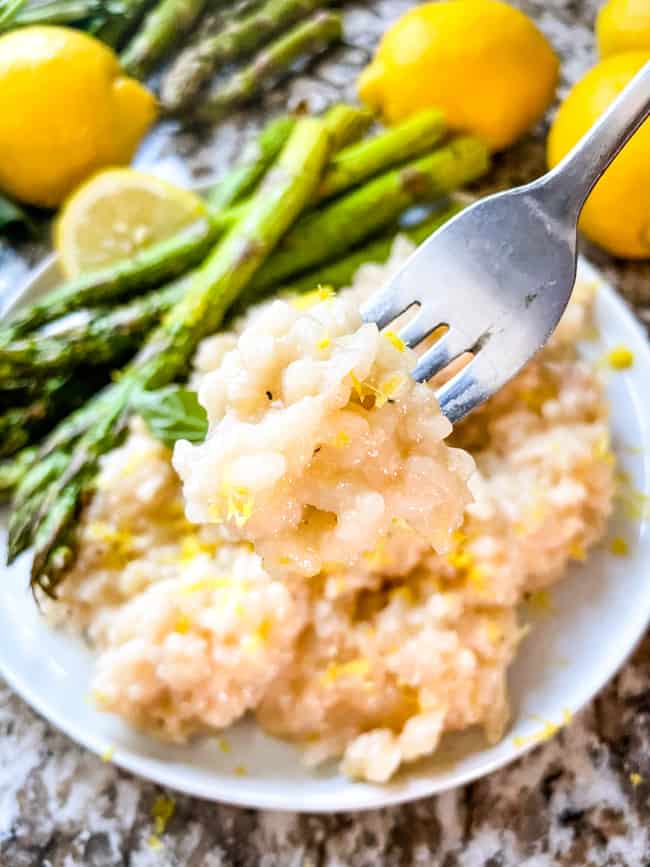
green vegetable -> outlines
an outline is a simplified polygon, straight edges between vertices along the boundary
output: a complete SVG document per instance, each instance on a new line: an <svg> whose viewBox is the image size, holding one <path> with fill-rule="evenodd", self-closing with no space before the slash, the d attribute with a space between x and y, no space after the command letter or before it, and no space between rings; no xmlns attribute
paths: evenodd
<svg viewBox="0 0 650 867"><path fill-rule="evenodd" d="M271 81L286 73L296 61L305 56L313 56L342 38L342 20L339 14L321 12L290 30L284 35L268 45L250 64L232 76L227 82L202 101L196 112L197 119L211 123L220 120L230 111L255 97Z"/></svg>
<svg viewBox="0 0 650 867"><path fill-rule="evenodd" d="M0 0L0 31L11 28L17 16L28 0Z"/></svg>
<svg viewBox="0 0 650 867"><path fill-rule="evenodd" d="M280 285L301 272L325 262L392 224L405 209L418 202L435 200L480 177L489 168L489 153L484 144L476 138L461 137L424 157L381 175L345 195L302 217L285 237L251 284L252 291Z"/></svg>
<svg viewBox="0 0 650 867"><path fill-rule="evenodd" d="M0 345L4 345L38 327L77 309L96 306L129 297L186 272L191 267L201 261L214 245L222 230L214 226L207 220L201 220L179 234L145 248L133 256L97 271L90 272L65 282L48 294L43 299L16 316L0 330Z"/></svg>
<svg viewBox="0 0 650 867"><path fill-rule="evenodd" d="M25 211L11 200L0 194L0 234L7 228L12 225L23 225L32 230L33 226L29 217Z"/></svg>
<svg viewBox="0 0 650 867"><path fill-rule="evenodd" d="M194 442L201 442L205 439L208 428L208 421L206 411L199 403L196 393L180 386L172 385L154 391L143 391L136 394L132 403L133 410L142 417L153 436L168 447L172 447L177 440L184 439Z"/></svg>
<svg viewBox="0 0 650 867"><path fill-rule="evenodd" d="M181 53L164 79L161 89L162 102L165 109L177 113L193 103L202 85L225 63L242 58L266 44L269 40L324 4L326 0L268 0L247 16L233 19L217 33L202 37L196 44L190 46Z"/></svg>
<svg viewBox="0 0 650 867"><path fill-rule="evenodd" d="M150 73L156 64L180 36L188 30L198 18L205 8L206 0L160 0L147 16L136 34L121 55L121 65L128 74L138 78L143 78Z"/></svg>
<svg viewBox="0 0 650 867"><path fill-rule="evenodd" d="M39 455L40 460L49 455L64 454L65 464L53 479L25 495L30 473L24 477L16 492L16 500L22 505L14 511L10 524L8 555L11 560L33 542L35 550L31 580L49 594L53 593L74 556L76 519L81 506L93 493L100 457L118 445L126 430L134 396L142 391L160 388L182 375L199 340L218 327L226 311L314 193L328 154L328 135L321 121L302 119L298 123L276 163L268 173L242 221L227 234L195 275L188 290L150 337L119 379L61 424L47 440Z"/></svg>

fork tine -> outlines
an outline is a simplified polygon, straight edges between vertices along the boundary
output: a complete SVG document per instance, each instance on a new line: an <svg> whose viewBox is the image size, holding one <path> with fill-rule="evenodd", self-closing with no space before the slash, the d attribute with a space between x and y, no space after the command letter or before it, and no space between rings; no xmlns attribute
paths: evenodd
<svg viewBox="0 0 650 867"><path fill-rule="evenodd" d="M446 323L437 320L423 306L413 319L398 332L398 336L405 344L411 348L415 347L423 340L437 329L441 325Z"/></svg>
<svg viewBox="0 0 650 867"><path fill-rule="evenodd" d="M438 389L435 394L443 414L453 423L462 418L475 407L486 399L487 395L480 381L479 363L480 353L472 361L450 380Z"/></svg>
<svg viewBox="0 0 650 867"><path fill-rule="evenodd" d="M390 285L372 295L361 308L361 316L365 322L375 323L380 330L384 328L400 315L417 303L413 300L401 298L399 293Z"/></svg>
<svg viewBox="0 0 650 867"><path fill-rule="evenodd" d="M426 352L421 356L412 374L415 380L421 382L428 380L468 349L468 339L457 331L450 329Z"/></svg>

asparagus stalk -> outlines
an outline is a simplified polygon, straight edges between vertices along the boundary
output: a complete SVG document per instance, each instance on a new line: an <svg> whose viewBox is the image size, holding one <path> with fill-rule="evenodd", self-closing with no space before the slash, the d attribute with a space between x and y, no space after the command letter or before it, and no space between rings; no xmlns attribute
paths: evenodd
<svg viewBox="0 0 650 867"><path fill-rule="evenodd" d="M377 174L391 168L430 150L445 132L443 116L437 111L427 111L419 114L400 125L382 132L370 139L336 150L317 193L316 202L351 189ZM241 216L246 205L245 200L219 213L214 217L224 230L233 225ZM328 113L332 115L340 108L336 106Z"/></svg>
<svg viewBox="0 0 650 867"><path fill-rule="evenodd" d="M429 236L446 222L462 210L463 204L452 203L428 216L414 226L402 229L399 225L395 225L390 233L373 240L349 253L347 256L309 272L281 288L275 287L270 291L274 294L299 294L308 292L320 286L326 286L338 289L350 285L358 269L366 263L384 263L389 257L395 238L400 234L406 235L417 245L423 243ZM260 301L260 292L248 289L240 297L232 313L233 317L241 314L249 306Z"/></svg>
<svg viewBox="0 0 650 867"><path fill-rule="evenodd" d="M196 112L197 120L212 122L222 119L228 112L257 96L270 80L276 79L287 72L300 58L320 52L342 38L342 20L339 14L321 12L293 28L287 33L268 45L250 64L237 73L224 85L212 93Z"/></svg>
<svg viewBox="0 0 650 867"><path fill-rule="evenodd" d="M198 18L205 8L206 0L160 0L146 18L138 31L121 55L121 65L127 73L138 78L145 78L180 35L188 30Z"/></svg>
<svg viewBox="0 0 650 867"><path fill-rule="evenodd" d="M114 48L119 48L124 40L135 29L147 10L152 4L153 0L122 0L123 9L120 15L114 15L107 19L95 32L96 37Z"/></svg>
<svg viewBox="0 0 650 867"><path fill-rule="evenodd" d="M461 137L424 157L381 175L320 209L312 212L301 218L286 236L251 284L251 291L262 290L282 284L296 275L329 260L375 234L393 223L403 211L417 202L431 201L479 178L489 168L489 154L484 144L475 138Z"/></svg>
<svg viewBox="0 0 650 867"><path fill-rule="evenodd" d="M26 26L43 25L59 25L75 23L99 14L113 14L120 11L121 6L120 2L106 3L101 0L51 0L35 5L28 4L19 10L11 22L11 28ZM110 12L113 6L114 13Z"/></svg>
<svg viewBox="0 0 650 867"><path fill-rule="evenodd" d="M331 161L316 198L321 201L332 197L356 186L369 178L394 166L412 159L428 152L441 140L446 128L444 118L441 112L433 110L420 113L402 123L375 136L352 145L335 154Z"/></svg>
<svg viewBox="0 0 650 867"><path fill-rule="evenodd" d="M192 104L202 86L221 65L250 54L324 4L325 0L267 0L260 8L241 18L233 20L218 33L205 37L182 52L163 81L161 89L163 107L170 112L178 112Z"/></svg>
<svg viewBox="0 0 650 867"><path fill-rule="evenodd" d="M34 447L30 447L22 450L18 453L8 460L0 461L0 499L9 497L20 482L32 466L38 450Z"/></svg>
<svg viewBox="0 0 650 867"><path fill-rule="evenodd" d="M101 309L88 320L51 337L35 334L0 347L0 379L25 375L33 377L51 376L54 371L65 371L84 363L99 364L114 363L139 345L145 335L182 296L191 279L191 275L186 275L176 281L131 302L107 312Z"/></svg>
<svg viewBox="0 0 650 867"><path fill-rule="evenodd" d="M328 109L323 118L330 137L330 153L333 155L362 138L374 122L374 115L370 110L345 103L337 103Z"/></svg>
<svg viewBox="0 0 650 867"><path fill-rule="evenodd" d="M269 123L254 142L245 149L240 163L231 170L224 179L211 190L207 198L209 207L216 212L236 202L251 192L281 151L294 128L297 119L290 116L283 116Z"/></svg>
<svg viewBox="0 0 650 867"><path fill-rule="evenodd" d="M312 195L320 179L328 148L328 136L321 122L305 118L298 122L275 167L268 173L246 215L223 239L196 274L188 291L149 338L141 351L125 370L122 377L91 401L90 420L87 407L75 415L85 414L86 431L76 442L63 470L43 488L38 488L31 495L27 530L10 526L9 556L13 557L33 541L36 546L31 579L46 592L53 593L73 555L76 517L82 501L92 494L99 458L117 444L125 429L132 395L139 390L160 387L182 373L199 340L218 326L227 308L241 291ZM25 501L22 481L17 492L18 501Z"/></svg>
<svg viewBox="0 0 650 867"><path fill-rule="evenodd" d="M41 301L19 314L0 331L0 345L4 345L38 327L79 308L96 306L128 297L184 273L191 267L201 261L213 246L222 229L206 219L199 221L189 228L170 238L147 247L130 258L122 260L112 265L65 282L47 295Z"/></svg>

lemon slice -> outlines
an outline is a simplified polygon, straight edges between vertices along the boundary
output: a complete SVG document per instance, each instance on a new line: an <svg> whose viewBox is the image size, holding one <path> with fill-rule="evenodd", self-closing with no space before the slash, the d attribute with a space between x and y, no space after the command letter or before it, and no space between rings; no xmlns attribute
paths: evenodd
<svg viewBox="0 0 650 867"><path fill-rule="evenodd" d="M55 225L54 245L66 276L73 277L81 273L103 267L132 255L148 245L168 238L206 214L206 204L196 195L159 178L133 169L109 169L95 175L68 198Z"/></svg>

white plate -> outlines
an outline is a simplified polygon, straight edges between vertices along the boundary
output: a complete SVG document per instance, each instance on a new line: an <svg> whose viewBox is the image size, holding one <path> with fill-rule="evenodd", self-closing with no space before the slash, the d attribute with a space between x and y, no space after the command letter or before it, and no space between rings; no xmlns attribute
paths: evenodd
<svg viewBox="0 0 650 867"><path fill-rule="evenodd" d="M87 698L93 663L91 652L79 641L48 628L40 618L27 585L28 562L24 557L0 578L0 669L13 688L35 709L79 743L100 754L110 749L114 763L146 778L193 795L239 805L297 811L335 811L372 808L422 797L474 780L523 754L545 721L561 723L566 711L573 712L589 701L626 659L643 633L650 616L650 533L641 519L614 518L610 534L626 536L631 548L627 558L613 557L604 545L553 591L553 612L541 614L510 673L514 723L501 743L488 747L476 731L446 738L436 757L400 774L391 784L382 787L351 782L330 767L315 772L304 768L297 749L262 734L250 721L227 731L230 753L221 752L215 736L184 747L171 747L135 733L113 717L96 712ZM598 358L608 346L624 344L634 351L635 363L629 371L611 374L608 385L615 444L621 463L635 487L646 494L650 489L650 352L644 333L618 296L586 262L581 263L583 275L600 283L596 307L599 342L585 346L585 353ZM237 775L237 766L245 766L246 776Z"/></svg>

